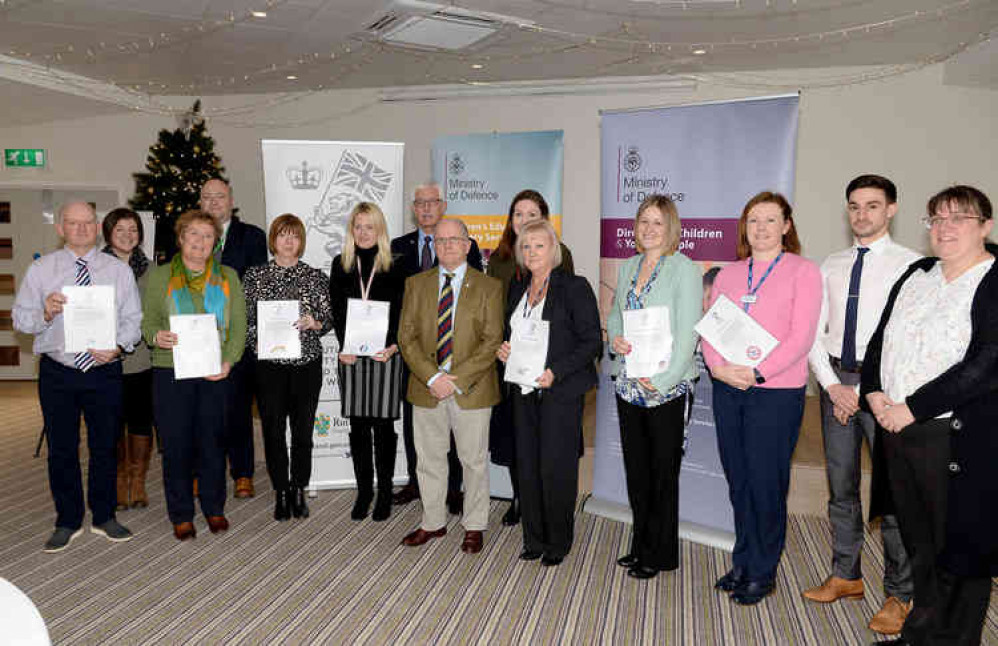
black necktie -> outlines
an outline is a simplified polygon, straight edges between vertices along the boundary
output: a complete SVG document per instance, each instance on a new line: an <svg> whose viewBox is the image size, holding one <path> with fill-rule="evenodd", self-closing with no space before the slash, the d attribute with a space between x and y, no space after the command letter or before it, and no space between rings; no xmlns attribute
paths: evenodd
<svg viewBox="0 0 998 646"><path fill-rule="evenodd" d="M420 268L424 271L431 269L433 265L432 255L430 249L431 241L429 237L425 237L420 259Z"/></svg>
<svg viewBox="0 0 998 646"><path fill-rule="evenodd" d="M857 367L856 356L856 332L858 312L858 304L862 271L865 254L870 250L866 247L857 247L857 256L852 267L850 279L843 336L843 342L841 354L841 364L844 369L853 370Z"/></svg>

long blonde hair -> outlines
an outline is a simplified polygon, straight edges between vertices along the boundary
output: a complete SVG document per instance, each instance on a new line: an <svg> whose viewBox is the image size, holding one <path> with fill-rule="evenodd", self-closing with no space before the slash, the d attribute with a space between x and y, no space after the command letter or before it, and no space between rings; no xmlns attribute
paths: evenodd
<svg viewBox="0 0 998 646"><path fill-rule="evenodd" d="M367 214L371 216L377 235L377 244L378 250L375 258L374 269L378 271L389 271L392 262L392 258L386 223L383 212L376 204L369 202L359 202L352 210L346 227L345 240L341 255L341 264L345 272L349 272L353 270L356 258L356 243L354 237L353 230L357 217L362 214Z"/></svg>

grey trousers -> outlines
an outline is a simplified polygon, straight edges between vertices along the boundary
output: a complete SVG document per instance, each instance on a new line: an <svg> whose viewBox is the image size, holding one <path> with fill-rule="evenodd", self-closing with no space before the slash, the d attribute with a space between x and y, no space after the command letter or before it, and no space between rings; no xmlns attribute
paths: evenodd
<svg viewBox="0 0 998 646"><path fill-rule="evenodd" d="M833 534L833 553L832 574L840 578L854 580L862 578L861 567L861 553L864 541L864 521L860 494L861 472L861 451L864 436L871 450L876 434L876 421L868 412L860 411L849 419L846 425L840 424L833 414L833 404L826 390L822 389L820 397L824 446L829 493L828 512ZM881 529L885 560L884 587L885 594L907 602L912 597L913 589L912 572L895 516L887 515L882 518ZM860 374L836 371L841 383L852 386L859 382Z"/></svg>

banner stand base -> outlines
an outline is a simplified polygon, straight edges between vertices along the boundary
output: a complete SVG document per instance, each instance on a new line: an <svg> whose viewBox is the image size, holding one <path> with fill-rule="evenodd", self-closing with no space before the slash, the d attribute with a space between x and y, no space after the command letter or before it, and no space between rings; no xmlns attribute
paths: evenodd
<svg viewBox="0 0 998 646"><path fill-rule="evenodd" d="M733 534L727 531L709 527L690 522L683 521L679 522L679 538L686 540L731 552L734 546L735 538ZM629 506L603 500L590 496L583 505L583 512L630 524L634 521Z"/></svg>

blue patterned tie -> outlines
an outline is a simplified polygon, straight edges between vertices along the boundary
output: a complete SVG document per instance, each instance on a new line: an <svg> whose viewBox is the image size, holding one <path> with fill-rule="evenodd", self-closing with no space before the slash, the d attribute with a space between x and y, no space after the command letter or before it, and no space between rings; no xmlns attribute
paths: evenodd
<svg viewBox="0 0 998 646"><path fill-rule="evenodd" d="M846 311L842 350L840 359L842 368L848 370L855 370L857 366L856 353L856 333L859 295L864 256L870 249L866 247L857 247L857 256L851 271Z"/></svg>
<svg viewBox="0 0 998 646"><path fill-rule="evenodd" d="M76 275L75 284L78 286L89 286L93 283L85 260L81 258L76 260ZM75 353L74 360L74 365L81 371L86 372L94 366L96 362L92 355L88 352L84 352Z"/></svg>

